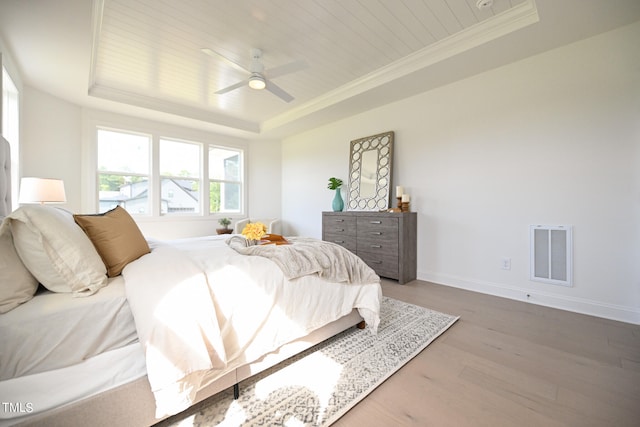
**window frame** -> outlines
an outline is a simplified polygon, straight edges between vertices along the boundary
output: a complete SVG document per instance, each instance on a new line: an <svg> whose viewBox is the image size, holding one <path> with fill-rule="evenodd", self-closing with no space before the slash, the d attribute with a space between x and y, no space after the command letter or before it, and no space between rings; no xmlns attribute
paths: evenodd
<svg viewBox="0 0 640 427"><path fill-rule="evenodd" d="M94 177L83 182L82 201L83 208L87 211L99 212L99 191L97 137L99 128L127 133L151 135L150 166L149 180L150 184L149 194L150 202L149 214L131 214L139 221L144 222L148 221L217 220L223 217L240 218L246 217L247 207L247 159L248 143L244 140L222 135L129 117L99 111L87 110L84 119L84 148L83 176ZM184 213L162 214L160 203L160 139L179 142L191 143L200 145L200 209L198 213ZM238 151L241 157L241 193L240 208L238 212L209 212L209 192L203 188L209 188L208 153L210 147L215 147Z"/></svg>
<svg viewBox="0 0 640 427"><path fill-rule="evenodd" d="M137 177L145 177L149 183L147 205L146 209L150 214L152 211L153 201L151 187L152 182L151 171L151 162L153 146L153 140L152 135L148 133L128 131L109 127L97 126L95 131L96 137L95 143L96 149L96 177L97 187L96 191L97 201L97 208L99 212L101 211L100 202L100 175L132 176ZM148 139L149 144L148 149L149 157L147 158L148 164L148 173L118 171L114 170L100 170L98 163L99 152L98 147L99 140L98 135L101 130L109 132L126 134L134 136L144 137ZM144 214L129 212L130 214L142 217L148 215Z"/></svg>
<svg viewBox="0 0 640 427"><path fill-rule="evenodd" d="M203 211L203 199L205 195L203 187L203 181L202 172L206 169L203 164L203 152L207 145L196 141L189 141L182 139L172 138L165 136L160 136L158 140L158 181L160 185L158 189L159 199L158 199L160 203L159 208L161 216L187 216L200 215ZM197 167L198 171L198 177L182 177L178 175L167 175L162 172L160 164L160 158L162 155L162 150L161 145L162 141L176 143L193 145L198 148L198 155L199 163ZM172 180L179 179L183 179L197 182L200 189L197 204L197 211L192 213L188 212L182 212L162 213L162 184L164 179L168 179Z"/></svg>
<svg viewBox="0 0 640 427"><path fill-rule="evenodd" d="M245 210L244 208L246 197L246 177L245 173L246 167L245 151L235 148L213 144L210 144L206 149L207 174L203 176L204 183L206 184L206 187L210 189L211 183L216 182L222 184L240 184L240 208L238 212L228 212L222 211L215 213L210 213L210 205L211 201L209 199L210 191L207 192L206 210L208 211L210 215L222 216L243 215ZM238 152L240 159L240 171L239 173L241 181L222 179L210 178L209 154L211 149L218 149Z"/></svg>
<svg viewBox="0 0 640 427"><path fill-rule="evenodd" d="M22 115L22 85L18 75L14 72L8 57L3 53L0 44L0 132L10 144L11 158L11 185L12 203L11 210L17 209L19 205L18 201L19 185L21 170L20 160L21 154L20 131ZM5 72L16 94L13 97L15 102L13 107L9 109L5 103L5 92L7 84L5 81ZM4 127L8 127L4 120L8 118L16 120L11 126L12 130L8 131ZM11 113L11 117L6 116Z"/></svg>

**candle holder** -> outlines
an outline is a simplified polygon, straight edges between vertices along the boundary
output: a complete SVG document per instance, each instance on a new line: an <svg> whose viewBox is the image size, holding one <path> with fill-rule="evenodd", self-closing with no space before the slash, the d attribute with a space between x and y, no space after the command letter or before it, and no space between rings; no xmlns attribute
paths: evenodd
<svg viewBox="0 0 640 427"><path fill-rule="evenodd" d="M410 202L401 202L401 211L404 212L410 212Z"/></svg>
<svg viewBox="0 0 640 427"><path fill-rule="evenodd" d="M402 208L402 196L397 196L397 206L398 208Z"/></svg>

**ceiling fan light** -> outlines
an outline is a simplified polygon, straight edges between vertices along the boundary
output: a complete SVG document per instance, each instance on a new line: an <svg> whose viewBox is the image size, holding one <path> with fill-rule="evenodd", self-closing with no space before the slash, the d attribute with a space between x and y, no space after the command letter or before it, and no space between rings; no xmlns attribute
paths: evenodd
<svg viewBox="0 0 640 427"><path fill-rule="evenodd" d="M261 75L257 74L253 74L249 79L249 87L256 90L261 90L265 88L266 84L265 80Z"/></svg>

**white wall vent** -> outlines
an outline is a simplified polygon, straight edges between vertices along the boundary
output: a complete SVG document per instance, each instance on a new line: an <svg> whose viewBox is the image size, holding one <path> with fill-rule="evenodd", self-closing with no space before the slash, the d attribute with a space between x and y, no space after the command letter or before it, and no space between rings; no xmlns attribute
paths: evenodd
<svg viewBox="0 0 640 427"><path fill-rule="evenodd" d="M545 225L530 225L530 241L531 247L530 258L530 280L565 286L572 286L572 230L571 226L563 225L557 225L553 226Z"/></svg>

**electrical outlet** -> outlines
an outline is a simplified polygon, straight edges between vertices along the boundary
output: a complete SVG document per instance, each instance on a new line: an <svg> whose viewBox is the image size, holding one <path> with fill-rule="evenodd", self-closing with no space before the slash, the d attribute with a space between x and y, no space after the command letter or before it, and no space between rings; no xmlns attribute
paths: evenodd
<svg viewBox="0 0 640 427"><path fill-rule="evenodd" d="M504 270L510 270L511 268L511 258L505 257L501 259L501 268Z"/></svg>

